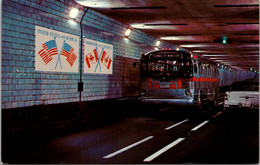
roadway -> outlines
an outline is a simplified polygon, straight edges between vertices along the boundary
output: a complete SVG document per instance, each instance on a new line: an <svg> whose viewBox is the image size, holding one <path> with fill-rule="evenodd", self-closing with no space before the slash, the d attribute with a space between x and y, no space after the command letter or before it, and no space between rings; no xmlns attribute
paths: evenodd
<svg viewBox="0 0 260 165"><path fill-rule="evenodd" d="M185 163L209 164L222 163L259 163L259 117L258 110L250 111L242 110L236 111L224 111L221 105L215 108L206 107L206 112L202 114L193 116L183 111L185 107L155 106L137 106L135 112L130 115L125 115L113 121L100 121L87 126L82 125L80 129L59 133L54 136L46 136L23 139L18 143L10 142L4 145L4 159L4 163L16 163L29 164L27 163L77 164L81 163L88 164L127 164L171 164L176 163L180 164Z"/></svg>

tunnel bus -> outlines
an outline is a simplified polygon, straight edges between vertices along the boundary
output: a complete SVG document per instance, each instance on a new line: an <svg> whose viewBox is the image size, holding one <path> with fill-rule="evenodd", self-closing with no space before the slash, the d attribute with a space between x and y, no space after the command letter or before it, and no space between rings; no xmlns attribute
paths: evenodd
<svg viewBox="0 0 260 165"><path fill-rule="evenodd" d="M167 50L157 50L145 54L141 54L140 67L140 89L139 87L140 100L141 102L150 103L164 103L176 105L187 106L193 106L201 110L203 105L210 102L216 105L217 97L219 90L219 72L216 63L205 58L200 57L183 51Z"/></svg>

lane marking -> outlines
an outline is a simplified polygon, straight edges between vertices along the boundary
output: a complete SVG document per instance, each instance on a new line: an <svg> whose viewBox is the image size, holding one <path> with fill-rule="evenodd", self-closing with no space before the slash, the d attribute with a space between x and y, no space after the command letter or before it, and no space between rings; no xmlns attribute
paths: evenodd
<svg viewBox="0 0 260 165"><path fill-rule="evenodd" d="M156 158L157 157L171 148L175 146L179 143L185 139L186 138L180 138L171 143L166 146L160 150L156 152L142 161L146 162L149 162Z"/></svg>
<svg viewBox="0 0 260 165"><path fill-rule="evenodd" d="M125 151L138 145L153 138L153 136L150 136L146 138L130 145L117 151L112 153L108 155L103 157L104 158L110 158Z"/></svg>
<svg viewBox="0 0 260 165"><path fill-rule="evenodd" d="M223 113L222 112L221 110L220 112L219 112L213 116L212 117L214 118Z"/></svg>
<svg viewBox="0 0 260 165"><path fill-rule="evenodd" d="M199 129L199 128L203 126L209 122L207 119L206 121L205 121L192 129L191 130L191 131L195 131Z"/></svg>
<svg viewBox="0 0 260 165"><path fill-rule="evenodd" d="M164 130L168 130L177 126L189 120L187 119L184 120L171 126L164 129Z"/></svg>

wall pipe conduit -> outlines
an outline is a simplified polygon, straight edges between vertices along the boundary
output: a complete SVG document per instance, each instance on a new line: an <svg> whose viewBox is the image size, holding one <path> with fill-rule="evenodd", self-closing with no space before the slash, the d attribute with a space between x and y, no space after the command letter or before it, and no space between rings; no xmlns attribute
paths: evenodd
<svg viewBox="0 0 260 165"><path fill-rule="evenodd" d="M80 92L79 95L79 102L81 102L82 96L81 92L83 91L83 87L82 76L83 72L82 74L82 65L83 59L82 61L83 55L83 41L84 43L83 38L83 30L82 23L83 19L87 12L89 8L88 7L81 18L80 23L81 34L81 38L80 53L80 81L78 83L78 92Z"/></svg>

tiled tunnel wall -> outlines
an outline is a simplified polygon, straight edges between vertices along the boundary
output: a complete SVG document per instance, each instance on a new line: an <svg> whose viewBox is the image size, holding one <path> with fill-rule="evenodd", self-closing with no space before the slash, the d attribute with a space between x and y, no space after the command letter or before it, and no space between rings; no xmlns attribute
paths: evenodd
<svg viewBox="0 0 260 165"><path fill-rule="evenodd" d="M57 72L35 71L35 26L39 26L78 36L80 37L80 26L79 22L83 14L85 9L77 4L73 1L57 0L3 0L2 7L2 109L7 109L56 104L79 102L78 81L79 83L80 72L76 73ZM89 9L83 21L83 32L84 38L90 39L113 45L113 74L106 75L104 74L91 74L83 73L84 89L82 93L82 101L99 100L125 97L136 96L138 87L139 71L138 67L132 67L132 63L140 58L140 53L153 50L158 38L150 36L137 30L133 30L128 39L124 38L124 33L128 26L93 10ZM69 12L72 7L77 7L82 10L74 23L70 23ZM175 48L175 46L162 41L161 47Z"/></svg>
<svg viewBox="0 0 260 165"><path fill-rule="evenodd" d="M80 80L80 64L77 73L38 71L35 70L36 39L35 28L38 26L81 37L79 21L86 9L76 3L72 0L3 0L2 3L2 72L1 78L2 88L1 98L2 118L2 131L3 139L17 136L12 133L26 132L31 134L35 131L40 132L43 130L54 130L77 124L80 125L89 121L98 120L115 115L124 113L128 114L136 110L131 101L123 102L121 98L135 96L137 95L139 76L139 67L132 67L133 61L138 61L142 52L147 52L155 49L155 43L159 39L148 35L138 30L133 29L128 39L124 38L124 34L129 25L124 25L118 21L101 14L91 9L88 10L83 20L83 36L85 38L108 44L113 45L113 74L91 74L83 73L82 80L84 83L84 89L81 95L82 102L79 104L80 96L78 90L78 83ZM72 7L80 8L80 12L74 23L69 19L69 12ZM165 42L161 42L160 48L170 48L174 49L178 46ZM116 109L112 108L116 105Z"/></svg>

